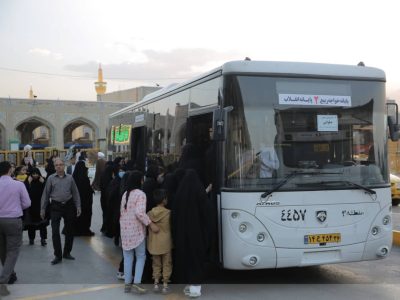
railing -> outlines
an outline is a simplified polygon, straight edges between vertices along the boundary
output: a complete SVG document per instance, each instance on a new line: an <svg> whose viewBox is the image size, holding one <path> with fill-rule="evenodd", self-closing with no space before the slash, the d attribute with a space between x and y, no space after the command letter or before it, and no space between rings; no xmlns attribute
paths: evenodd
<svg viewBox="0 0 400 300"><path fill-rule="evenodd" d="M46 159L50 158L52 155L64 159L67 152L66 148L61 150L60 149L52 148L50 149L32 150L32 155L36 162L38 166L44 166L46 162ZM24 151L20 150L16 151L4 151L0 150L0 162L4 161L8 161L15 164L16 166L20 165L24 157ZM86 153L89 161L92 165L96 161L97 157L97 153L100 149L92 148L90 149L81 149L81 153L83 151L87 152Z"/></svg>

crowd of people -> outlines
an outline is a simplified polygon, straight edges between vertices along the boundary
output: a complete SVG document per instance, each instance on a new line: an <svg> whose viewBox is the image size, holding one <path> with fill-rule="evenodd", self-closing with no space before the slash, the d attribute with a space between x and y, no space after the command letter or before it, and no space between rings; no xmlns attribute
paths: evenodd
<svg viewBox="0 0 400 300"><path fill-rule="evenodd" d="M160 159L146 161L146 170L142 170L132 161L119 157L107 162L102 152L98 153L95 176L91 184L88 175L85 153L71 156L66 169L64 160L53 156L46 162L46 176L42 176L29 150L26 154L21 165L16 168L8 162L2 162L0 185L19 183L19 193L14 196L25 200L17 203L25 203L12 216L7 214L7 200L0 194L0 238L6 239L7 249L0 249L0 255L3 268L0 278L0 294L6 294L6 285L16 280L14 269L18 252L15 245L22 243L22 229L28 230L29 245L34 245L36 231L40 232L40 244L46 246L47 226L51 223L54 258L51 262L52 266L61 263L63 259L75 260L72 254L74 236L92 236L96 234L91 230L93 195L95 191L99 191L102 214L102 225L100 230L105 238L113 238L115 245L121 248L121 262L116 276L125 282L124 292L134 291L139 294L148 292L141 282L153 282L153 292L169 293L169 282L188 284L183 291L189 297L199 297L201 293L201 286L205 273L205 268L215 250L216 222L214 205L208 193L213 189L207 180L205 165L191 144L184 146L180 161L165 167ZM3 223L11 218L22 225L18 243L9 246L10 235ZM61 248L60 225L61 217L64 221L65 246ZM24 186L24 193L20 193L21 185Z"/></svg>

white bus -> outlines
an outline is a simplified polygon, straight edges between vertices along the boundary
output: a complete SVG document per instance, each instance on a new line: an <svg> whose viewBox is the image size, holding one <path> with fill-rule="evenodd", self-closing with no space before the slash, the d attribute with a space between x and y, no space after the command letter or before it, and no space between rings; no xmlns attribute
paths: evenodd
<svg viewBox="0 0 400 300"><path fill-rule="evenodd" d="M138 168L144 170L150 159L156 160L166 168L178 160L184 143L193 143L204 156L206 179L213 184L212 197L218 220L218 256L221 267L229 269L257 269L315 265L378 259L388 256L392 243L391 196L387 156L388 124L393 140L397 134L397 119L388 118L385 97L385 73L381 70L371 67L308 63L251 61L246 60L229 62L203 75L181 84L172 85L147 96L141 101L110 115L110 150L114 156L123 155L133 160Z"/></svg>

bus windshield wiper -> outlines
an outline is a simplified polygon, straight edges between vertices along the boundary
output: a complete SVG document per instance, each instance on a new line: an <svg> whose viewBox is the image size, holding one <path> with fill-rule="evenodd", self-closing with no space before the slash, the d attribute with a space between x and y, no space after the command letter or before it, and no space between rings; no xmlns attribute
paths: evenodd
<svg viewBox="0 0 400 300"><path fill-rule="evenodd" d="M340 180L338 181L321 181L320 184L327 184L338 183L347 184L358 188L363 190L369 194L371 195L375 195L376 193L377 192L373 190L362 185L358 184L355 183L350 181L344 180Z"/></svg>
<svg viewBox="0 0 400 300"><path fill-rule="evenodd" d="M278 190L284 185L292 178L298 175L318 175L331 174L335 174L339 175L343 173L333 172L309 172L297 171L293 171L287 175L270 190L267 191L262 194L261 197L264 198L276 191Z"/></svg>

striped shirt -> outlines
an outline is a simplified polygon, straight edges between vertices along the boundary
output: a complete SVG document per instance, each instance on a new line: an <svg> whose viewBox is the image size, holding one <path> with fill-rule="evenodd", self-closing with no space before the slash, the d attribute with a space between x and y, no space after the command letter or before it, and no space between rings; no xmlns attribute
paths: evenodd
<svg viewBox="0 0 400 300"><path fill-rule="evenodd" d="M64 176L60 177L56 173L51 175L47 178L45 188L42 195L41 202L41 210L44 211L49 203L49 200L63 203L73 198L76 207L80 209L81 207L81 203L78 189L72 176L64 173Z"/></svg>

